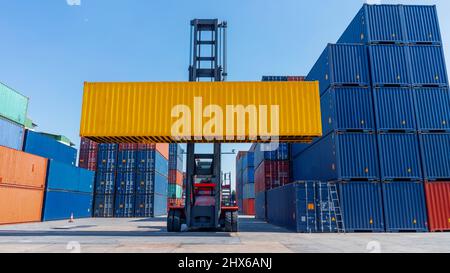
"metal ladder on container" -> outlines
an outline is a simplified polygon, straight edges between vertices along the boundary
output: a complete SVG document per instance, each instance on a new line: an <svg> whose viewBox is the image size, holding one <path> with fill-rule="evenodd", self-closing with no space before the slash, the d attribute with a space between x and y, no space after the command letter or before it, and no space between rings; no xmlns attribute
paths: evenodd
<svg viewBox="0 0 450 273"><path fill-rule="evenodd" d="M337 186L335 183L328 183L328 190L330 203L329 207L330 211L330 216L331 218L333 212L335 218L337 231L339 233L345 233L345 226L342 212L338 193Z"/></svg>

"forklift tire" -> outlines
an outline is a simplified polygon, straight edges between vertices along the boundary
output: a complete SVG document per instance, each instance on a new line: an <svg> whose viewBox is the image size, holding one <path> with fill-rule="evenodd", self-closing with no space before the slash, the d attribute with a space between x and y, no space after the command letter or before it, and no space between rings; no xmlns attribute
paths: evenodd
<svg viewBox="0 0 450 273"><path fill-rule="evenodd" d="M174 212L173 210L169 210L168 216L167 219L167 231L170 232L174 232L173 227L173 218Z"/></svg>
<svg viewBox="0 0 450 273"><path fill-rule="evenodd" d="M173 222L172 220L173 228L173 232L181 232L181 224L182 226L181 217L181 212L179 210L175 210L173 214Z"/></svg>
<svg viewBox="0 0 450 273"><path fill-rule="evenodd" d="M238 213L236 212L226 212L225 215L225 231L228 232L238 232Z"/></svg>

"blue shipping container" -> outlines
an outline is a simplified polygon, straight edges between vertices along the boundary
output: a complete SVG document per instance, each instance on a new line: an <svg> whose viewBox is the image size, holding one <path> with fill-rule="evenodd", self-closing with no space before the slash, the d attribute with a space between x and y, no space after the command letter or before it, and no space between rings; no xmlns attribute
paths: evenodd
<svg viewBox="0 0 450 273"><path fill-rule="evenodd" d="M383 200L385 221L386 231L390 232L409 231L427 232L427 215L425 199L424 185L422 181L416 182L398 181L400 182L390 182L382 184Z"/></svg>
<svg viewBox="0 0 450 273"><path fill-rule="evenodd" d="M167 195L168 187L168 179L167 177L155 172L138 172L136 179L137 183L136 184L136 193L143 195L153 193L157 193L163 195Z"/></svg>
<svg viewBox="0 0 450 273"><path fill-rule="evenodd" d="M254 199L255 197L255 186L252 182L251 184L244 184L243 189L243 199Z"/></svg>
<svg viewBox="0 0 450 273"><path fill-rule="evenodd" d="M136 187L136 172L117 172L116 181L116 194L125 195L130 195L135 193Z"/></svg>
<svg viewBox="0 0 450 273"><path fill-rule="evenodd" d="M96 172L95 185L95 194L101 194L99 195L110 194L114 194L115 192L115 186L116 174L113 172L106 172L98 171Z"/></svg>
<svg viewBox="0 0 450 273"><path fill-rule="evenodd" d="M110 218L114 216L114 207L115 195L111 194L103 195L105 194L96 194L94 200L94 217Z"/></svg>
<svg viewBox="0 0 450 273"><path fill-rule="evenodd" d="M153 214L153 217L167 215L167 197L166 195L154 194Z"/></svg>
<svg viewBox="0 0 450 273"><path fill-rule="evenodd" d="M322 95L321 100L323 135L326 135L331 132L336 130L341 131L375 131L375 122L373 106L372 92L370 88L359 88L355 87L335 88L334 87L329 89Z"/></svg>
<svg viewBox="0 0 450 273"><path fill-rule="evenodd" d="M338 41L338 43L382 43L386 42L391 43L404 43L406 40L406 36L404 32L402 11L402 7L399 5L369 5L365 4L342 35Z"/></svg>
<svg viewBox="0 0 450 273"><path fill-rule="evenodd" d="M118 157L117 170L120 172L131 172L135 171L137 166L136 162L137 156L137 150L122 150L118 152Z"/></svg>
<svg viewBox="0 0 450 273"><path fill-rule="evenodd" d="M376 134L370 133L337 133L333 132L326 136L306 150L293 160L293 181L310 180L319 180L323 181L342 180L355 180L362 179L375 180L379 179L378 154L376 140Z"/></svg>
<svg viewBox="0 0 450 273"><path fill-rule="evenodd" d="M244 169L250 167L254 167L254 153L252 152L248 152L242 156L242 168Z"/></svg>
<svg viewBox="0 0 450 273"><path fill-rule="evenodd" d="M344 85L359 86L369 86L370 84L369 66L368 59L367 47L362 45L348 44L329 44L325 49L311 70L306 78L307 81L319 81L321 95L331 86L340 86Z"/></svg>
<svg viewBox="0 0 450 273"><path fill-rule="evenodd" d="M135 213L135 217L153 217L153 205L154 195L152 194L149 194L145 195L136 195Z"/></svg>
<svg viewBox="0 0 450 273"><path fill-rule="evenodd" d="M254 168L252 167L247 167L247 168L243 170L242 175L243 175L243 179L242 180L244 185L247 184L251 183L252 185L254 182Z"/></svg>
<svg viewBox="0 0 450 273"><path fill-rule="evenodd" d="M377 125L379 131L388 131L395 130L414 131L417 129L414 104L414 94L411 88L388 88L382 87L373 89L375 106L375 113Z"/></svg>
<svg viewBox="0 0 450 273"><path fill-rule="evenodd" d="M60 191L46 190L45 197L43 213L43 221L50 221L59 220L70 219L72 213L75 219L80 218L85 218L92 217L92 207L93 197L92 193L85 193L65 191Z"/></svg>
<svg viewBox="0 0 450 273"><path fill-rule="evenodd" d="M415 88L413 92L415 96L416 115L418 126L418 130L423 132L432 131L450 131L450 93L448 88Z"/></svg>
<svg viewBox="0 0 450 273"><path fill-rule="evenodd" d="M256 192L255 201L255 213L256 219L265 220L267 219L266 208L266 198L267 192L265 191L257 193ZM242 204L241 205L240 203L239 208L242 209ZM241 198L240 202L242 200Z"/></svg>
<svg viewBox="0 0 450 273"><path fill-rule="evenodd" d="M372 85L376 87L381 86L381 87L398 86L410 86L411 84L409 55L408 54L408 49L406 46L392 45L371 45L369 48L369 55L371 67L371 71Z"/></svg>
<svg viewBox="0 0 450 273"><path fill-rule="evenodd" d="M399 179L418 180L422 180L422 175L418 139L417 133L381 133L378 135L381 175L381 180L394 180Z"/></svg>
<svg viewBox="0 0 450 273"><path fill-rule="evenodd" d="M76 165L76 160L77 150L74 148L59 142L51 138L39 133L30 130L26 130L24 146L24 151L32 154L62 162L67 164Z"/></svg>
<svg viewBox="0 0 450 273"><path fill-rule="evenodd" d="M114 148L111 149L100 149L99 148L97 158L98 156L97 165L97 170L103 172L112 172L116 171L117 167L117 162L118 150Z"/></svg>
<svg viewBox="0 0 450 273"><path fill-rule="evenodd" d="M85 169L79 168L63 163L53 160L49 160L48 164L47 177L46 188L52 190L58 190L78 192L88 193L92 193L94 191L94 187L95 173L91 171Z"/></svg>
<svg viewBox="0 0 450 273"><path fill-rule="evenodd" d="M285 143L270 143L268 144L256 144L254 152L254 166L255 168L259 166L263 161L278 161L289 160L289 144Z"/></svg>
<svg viewBox="0 0 450 273"><path fill-rule="evenodd" d="M437 13L437 10L435 5L430 6L426 5L404 5L403 8L405 19L406 37L407 35L409 43L413 43L424 44L422 43L441 44L442 41Z"/></svg>
<svg viewBox="0 0 450 273"><path fill-rule="evenodd" d="M419 134L419 141L421 150L422 160L424 171L424 176L426 181L442 180L446 181L450 181L450 134Z"/></svg>
<svg viewBox="0 0 450 273"><path fill-rule="evenodd" d="M168 164L169 164L168 168L171 170L177 170L181 172L183 172L183 155L184 151L183 150L179 144L169 144L169 160Z"/></svg>
<svg viewBox="0 0 450 273"><path fill-rule="evenodd" d="M409 51L409 55L411 60L411 79L414 86L441 86L448 87L448 80L443 47L441 46L413 45L408 47Z"/></svg>
<svg viewBox="0 0 450 273"><path fill-rule="evenodd" d="M369 231L376 232L385 232L383 213L383 209L381 187L381 183L377 182L357 182L342 182L338 183L340 202L346 232L365 232Z"/></svg>
<svg viewBox="0 0 450 273"><path fill-rule="evenodd" d="M267 192L267 215L269 223L284 227L293 231L305 233L317 232L316 209L316 188L315 190L316 182L312 181L306 182L297 182L271 190Z"/></svg>
<svg viewBox="0 0 450 273"><path fill-rule="evenodd" d="M4 146L12 149L21 150L23 146L24 132L25 129L20 125L8 120L1 117L0 118L0 146Z"/></svg>
<svg viewBox="0 0 450 273"><path fill-rule="evenodd" d="M115 209L114 216L117 217L127 218L128 217L134 217L135 196L136 195L126 195L116 194L115 199Z"/></svg>
<svg viewBox="0 0 450 273"><path fill-rule="evenodd" d="M137 156L137 170L140 172L146 172L155 171L155 170L161 174L168 176L168 160L162 156L159 152L154 149L149 149L145 150L139 150Z"/></svg>
<svg viewBox="0 0 450 273"><path fill-rule="evenodd" d="M296 158L303 152L310 147L312 143L311 144L297 143L292 143L291 145L290 143L291 156L292 158ZM313 143L317 142L321 138L314 140Z"/></svg>

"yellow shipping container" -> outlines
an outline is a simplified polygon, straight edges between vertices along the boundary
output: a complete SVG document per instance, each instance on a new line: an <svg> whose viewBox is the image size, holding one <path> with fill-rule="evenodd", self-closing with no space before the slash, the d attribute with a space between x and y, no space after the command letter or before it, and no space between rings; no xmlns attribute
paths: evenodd
<svg viewBox="0 0 450 273"><path fill-rule="evenodd" d="M256 142L273 140L277 137L282 142L309 142L315 137L322 136L322 130L318 82L152 82L142 83L85 83L80 131L81 136L100 142L136 142L140 143L197 142Z"/></svg>

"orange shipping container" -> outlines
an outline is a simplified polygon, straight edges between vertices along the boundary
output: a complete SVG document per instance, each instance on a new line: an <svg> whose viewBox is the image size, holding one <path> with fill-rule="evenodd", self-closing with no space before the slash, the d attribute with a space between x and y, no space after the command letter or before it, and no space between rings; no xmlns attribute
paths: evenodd
<svg viewBox="0 0 450 273"><path fill-rule="evenodd" d="M169 158L169 144L162 144L158 143L157 145L156 143L156 150L164 157L168 160Z"/></svg>
<svg viewBox="0 0 450 273"><path fill-rule="evenodd" d="M0 185L0 225L33 222L37 222L41 221L41 215L43 203L44 191L43 189L20 188L21 187L8 186Z"/></svg>
<svg viewBox="0 0 450 273"><path fill-rule="evenodd" d="M254 216L255 214L255 199L243 199L243 214L245 215Z"/></svg>
<svg viewBox="0 0 450 273"><path fill-rule="evenodd" d="M47 169L47 159L12 149L0 146L0 185L11 185L44 189L45 185Z"/></svg>
<svg viewBox="0 0 450 273"><path fill-rule="evenodd" d="M168 183L172 184L176 184L178 185L183 186L183 173L180 172L176 170L169 170L169 172Z"/></svg>

